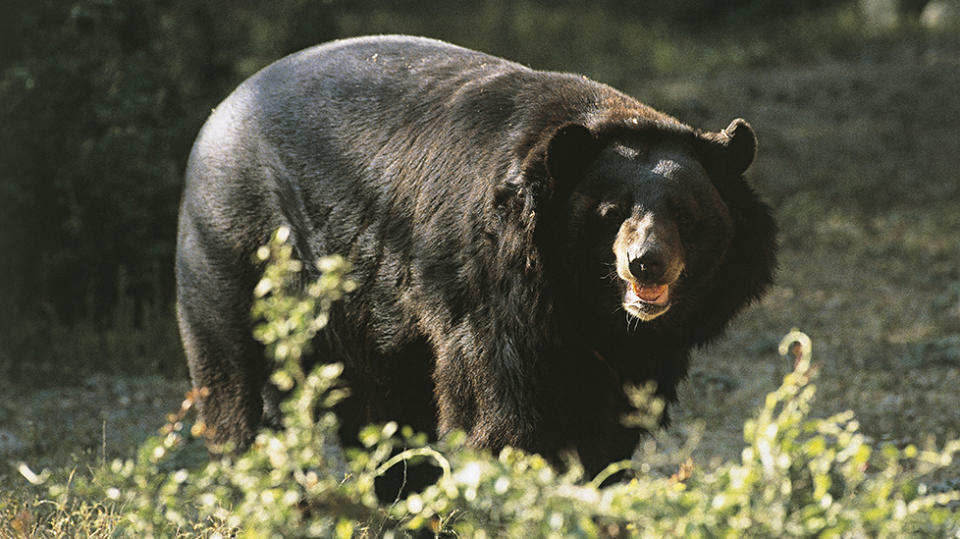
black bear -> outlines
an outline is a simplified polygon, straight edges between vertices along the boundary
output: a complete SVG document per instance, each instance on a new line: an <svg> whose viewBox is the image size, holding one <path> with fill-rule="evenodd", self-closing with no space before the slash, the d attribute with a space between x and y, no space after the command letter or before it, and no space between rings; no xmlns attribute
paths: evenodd
<svg viewBox="0 0 960 539"><path fill-rule="evenodd" d="M251 334L250 305L259 269L251 256L278 226L288 226L297 257L306 261L337 252L352 261L357 289L334 307L330 323L314 344L314 361L342 362L352 395L338 409L345 437L365 423L392 420L438 436L462 428L472 445L496 451L507 445L542 454L556 464L567 450L577 453L589 474L632 454L642 432L620 423L629 406L623 385L654 380L659 395L669 402L688 369L689 350L716 337L731 318L769 286L775 264L775 225L769 210L742 178L757 149L753 129L739 118L717 133L696 130L607 86L578 75L537 71L502 59L430 39L399 35L340 40L292 54L251 76L214 110L197 138L189 160L179 222L177 263L178 317L193 384L210 389L200 411L212 433L212 444L249 444L264 419L269 364Z"/></svg>

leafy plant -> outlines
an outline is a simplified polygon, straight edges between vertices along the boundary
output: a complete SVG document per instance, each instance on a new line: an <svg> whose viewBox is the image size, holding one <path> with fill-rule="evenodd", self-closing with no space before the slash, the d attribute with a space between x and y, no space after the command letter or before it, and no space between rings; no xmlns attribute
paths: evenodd
<svg viewBox="0 0 960 539"><path fill-rule="evenodd" d="M115 461L101 473L50 487L50 495L59 508L101 502L117 514L114 534L150 537L180 535L263 537L339 537L402 536L414 530L465 537L587 537L610 536L665 537L899 537L907 535L944 536L960 533L959 491L932 493L924 480L948 465L960 448L960 440L949 441L942 447L872 447L850 411L819 419L810 417L818 366L812 363L810 338L794 330L781 341L780 354L793 353L797 365L744 428L745 446L739 459L705 471L689 461L672 463L677 473L657 475L633 460L614 464L596 478L584 478L575 461L566 474L559 474L540 457L508 447L497 455L461 446L465 436L456 434L431 447L425 437L393 423L366 428L360 437L367 450L344 453L336 441L337 420L330 407L348 391L339 383L340 365L327 364L305 373L298 362L313 336L327 323L330 305L353 288L345 260L335 256L319 261L320 280L300 287L303 270L286 241L289 231L281 229L257 257L268 264L257 290L256 315L262 320L255 332L278 364L272 381L291 395L283 404L283 430L262 432L248 451L236 457L209 461L202 443L203 425L187 420L197 394L189 395L181 411L171 416L161 434L145 443L134 458ZM379 505L373 487L376 476L413 458L431 458L443 472L437 483L390 505ZM635 470L633 479L600 489L604 476L619 470ZM645 410L656 412L657 405L646 403Z"/></svg>

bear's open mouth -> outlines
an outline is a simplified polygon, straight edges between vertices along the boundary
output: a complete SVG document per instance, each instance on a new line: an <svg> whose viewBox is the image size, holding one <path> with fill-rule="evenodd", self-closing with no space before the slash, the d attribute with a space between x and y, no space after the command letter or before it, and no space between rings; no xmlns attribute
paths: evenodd
<svg viewBox="0 0 960 539"><path fill-rule="evenodd" d="M666 312L670 306L670 284L648 285L641 285L632 281L628 281L624 295L623 304L626 311L632 315L644 321L650 320Z"/></svg>

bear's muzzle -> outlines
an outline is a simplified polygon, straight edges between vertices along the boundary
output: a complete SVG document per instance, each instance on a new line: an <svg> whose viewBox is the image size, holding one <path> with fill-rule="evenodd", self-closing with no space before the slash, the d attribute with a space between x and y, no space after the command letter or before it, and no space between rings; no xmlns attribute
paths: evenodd
<svg viewBox="0 0 960 539"><path fill-rule="evenodd" d="M622 224L614 244L614 251L617 261L617 273L624 285L622 303L625 310L633 316L643 321L651 320L667 312L671 304L671 289L677 284L684 267L683 251L678 231L672 220L660 218L648 212L639 217L631 217Z"/></svg>

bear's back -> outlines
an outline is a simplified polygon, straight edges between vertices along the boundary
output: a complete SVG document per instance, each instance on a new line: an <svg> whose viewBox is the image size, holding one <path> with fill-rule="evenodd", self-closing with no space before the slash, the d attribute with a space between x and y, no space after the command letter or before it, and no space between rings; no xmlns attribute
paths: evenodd
<svg viewBox="0 0 960 539"><path fill-rule="evenodd" d="M481 53L430 39L406 36L377 36L342 40L316 46L290 55L264 68L242 84L219 106L211 119L222 114L233 123L240 119L256 123L269 136L277 140L294 137L300 138L340 130L356 132L365 129L364 121L376 122L380 131L434 117L457 103L470 101L469 89L476 89L475 101L484 101L483 93L497 87L512 94L542 75L518 64Z"/></svg>
<svg viewBox="0 0 960 539"><path fill-rule="evenodd" d="M376 208L384 216L387 204L414 210L415 218L427 218L442 210L474 206L486 190L509 174L518 174L520 161L546 130L581 119L615 101L633 102L613 89L580 76L533 70L516 63L432 39L404 36L378 36L342 40L313 47L278 60L244 82L214 110L197 139L187 168L187 190L199 191L195 199L209 200L212 213L235 205L238 198L248 205L244 210L254 221L262 211L283 207L289 219L338 229L316 234L317 248L338 249L352 241L359 210ZM318 238L339 238L336 246ZM277 192L287 200L275 201Z"/></svg>
<svg viewBox="0 0 960 539"><path fill-rule="evenodd" d="M634 100L607 86L577 75L533 70L510 61L432 39L408 36L376 36L341 40L317 46L290 55L262 69L238 87L213 113L198 142L211 132L219 150L224 146L223 134L251 138L255 133L260 139L246 142L249 151L266 144L296 152L305 161L320 148L361 158L390 148L391 138L428 134L432 141L446 150L459 146L502 147L539 134L541 129L583 119L616 103L620 106L640 105Z"/></svg>

